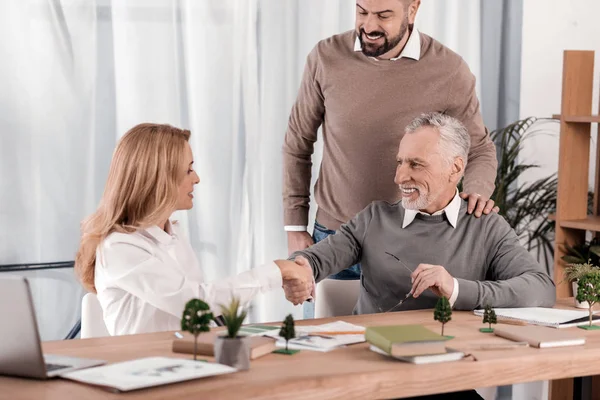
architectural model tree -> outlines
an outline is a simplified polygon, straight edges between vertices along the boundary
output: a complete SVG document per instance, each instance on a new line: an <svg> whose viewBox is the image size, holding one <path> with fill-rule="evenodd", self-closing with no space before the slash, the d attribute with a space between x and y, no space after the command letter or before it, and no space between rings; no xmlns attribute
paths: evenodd
<svg viewBox="0 0 600 400"><path fill-rule="evenodd" d="M600 329L599 327L592 324L593 318L593 308L596 303L600 302L600 272L589 272L578 280L578 287L576 297L578 302L588 302L589 308L589 326L580 326L580 328L587 329Z"/></svg>
<svg viewBox="0 0 600 400"><path fill-rule="evenodd" d="M290 314L284 319L282 327L279 333L279 336L283 337L286 341L286 346L285 351L289 353L288 345L288 341L293 338L295 337L295 325L294 320L292 314Z"/></svg>
<svg viewBox="0 0 600 400"><path fill-rule="evenodd" d="M192 299L186 303L181 322L181 330L189 332L194 336L194 360L197 360L197 337L202 332L209 332L210 330L209 324L213 318L213 315L208 304L201 300L197 299Z"/></svg>
<svg viewBox="0 0 600 400"><path fill-rule="evenodd" d="M444 336L444 329L445 323L450 322L452 313L451 307L449 301L446 297L441 297L438 301L435 307L434 314L434 319L442 323L442 328L441 335Z"/></svg>
<svg viewBox="0 0 600 400"><path fill-rule="evenodd" d="M491 325L497 323L497 317L495 312L491 305L486 305L484 310L483 319L483 323L488 323L490 327L486 328L481 328L480 331L486 333L490 333L494 331Z"/></svg>

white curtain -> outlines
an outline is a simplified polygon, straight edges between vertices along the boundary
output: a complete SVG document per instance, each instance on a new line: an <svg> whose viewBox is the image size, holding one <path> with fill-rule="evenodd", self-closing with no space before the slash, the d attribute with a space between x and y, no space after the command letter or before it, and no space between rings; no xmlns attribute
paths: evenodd
<svg viewBox="0 0 600 400"><path fill-rule="evenodd" d="M480 80L481 74L481 18L481 1L463 0L426 0L421 3L415 24L418 29L439 41L460 55L466 62L477 79L476 89L478 96L481 100L481 84Z"/></svg>
<svg viewBox="0 0 600 400"><path fill-rule="evenodd" d="M197 187L194 210L176 216L184 225L203 268L211 279L219 279L288 254L282 218L281 146L307 54L319 39L354 28L355 1L349 0L35 0L28 1L9 0L0 4L0 121L0 264L72 260L78 244L80 220L94 210L101 196L114 146L119 137L135 124L146 121L172 124L192 130L191 142L201 183ZM420 30L435 37L465 57L475 75L479 74L479 2L423 1L416 25ZM70 326L52 316L59 310L72 319L78 312L82 291L73 279L68 290L36 277L34 286L39 315L46 315L42 329L45 338L60 338ZM257 299L251 313L251 321L279 321L290 311L299 319L303 312L285 301L281 290ZM313 172L313 182L319 167L321 148L317 143Z"/></svg>
<svg viewBox="0 0 600 400"><path fill-rule="evenodd" d="M0 264L72 260L78 237L79 221L96 200L96 166L111 156L100 153L101 147L95 148L94 110L96 81L95 32L96 27L95 8L84 5L85 1L73 2L71 7L63 7L58 1L36 2L4 1L0 6L0 146ZM69 270L27 272L31 280L41 328L41 339L54 339L63 338L78 318L79 300L83 291L75 282Z"/></svg>

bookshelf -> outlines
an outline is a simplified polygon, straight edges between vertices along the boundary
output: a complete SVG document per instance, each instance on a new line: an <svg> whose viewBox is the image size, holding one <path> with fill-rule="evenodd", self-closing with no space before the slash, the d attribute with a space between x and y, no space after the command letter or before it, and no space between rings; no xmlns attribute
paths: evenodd
<svg viewBox="0 0 600 400"><path fill-rule="evenodd" d="M592 124L600 122L600 115L592 115L592 103L594 64L594 51L576 51L566 50L563 57L563 71L561 113L552 117L560 120L560 139L556 214L554 215L556 226L554 253L554 277L558 298L573 296L570 284L563 281L564 264L561 258L565 253L565 244L571 245L585 240L585 231L600 232L599 177L600 146L596 146L596 159L593 214L588 216L587 209L589 184L590 140Z"/></svg>
<svg viewBox="0 0 600 400"><path fill-rule="evenodd" d="M593 78L594 74L594 51L579 51L565 50L563 56L563 65L561 113L552 117L560 121L560 132L557 201L556 212L553 216L555 222L554 277L558 299L573 296L570 283L563 281L564 263L561 258L565 253L565 245L583 242L587 231L600 232L600 140L597 140L595 173L593 190L594 194L592 215L588 215L589 170L592 123L600 123L600 115L592 115ZM573 399L574 379L564 379L551 382L550 391L551 400ZM600 379L594 378L592 384L594 388L600 387Z"/></svg>
<svg viewBox="0 0 600 400"><path fill-rule="evenodd" d="M565 122L572 123L599 123L600 121L600 115L593 115L589 116L567 116L564 118ZM561 114L553 114L552 118L555 119L561 120Z"/></svg>

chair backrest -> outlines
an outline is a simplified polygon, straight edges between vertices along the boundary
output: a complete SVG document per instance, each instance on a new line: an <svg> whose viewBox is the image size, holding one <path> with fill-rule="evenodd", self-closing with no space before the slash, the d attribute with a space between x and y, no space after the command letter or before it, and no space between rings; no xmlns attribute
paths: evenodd
<svg viewBox="0 0 600 400"><path fill-rule="evenodd" d="M325 279L318 283L316 288L315 309L315 318L320 318L351 315L358 300L360 287L360 280L347 280Z"/></svg>
<svg viewBox="0 0 600 400"><path fill-rule="evenodd" d="M110 336L103 319L103 311L96 295L92 293L87 293L82 300L81 331L81 339L88 338Z"/></svg>

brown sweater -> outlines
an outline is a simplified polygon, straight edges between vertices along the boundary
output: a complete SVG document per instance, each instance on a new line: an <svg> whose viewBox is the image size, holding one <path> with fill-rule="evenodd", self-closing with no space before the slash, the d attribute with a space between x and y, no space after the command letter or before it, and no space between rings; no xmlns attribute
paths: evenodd
<svg viewBox="0 0 600 400"><path fill-rule="evenodd" d="M393 203L400 199L399 189L394 182L396 163L395 156L406 125L421 113L434 111L443 112L461 120L471 134L471 147L463 184L464 191L488 197L493 193L497 164L495 147L483 123L475 90L475 78L461 57L427 35L420 33L421 56L419 61L403 57L394 61L373 59L353 50L355 35L354 30L320 41L309 55L296 102L292 109L283 147L283 192L285 225L308 225L311 172L311 158L318 128L323 125L324 150L320 171L314 193L318 205L317 220L329 229L337 229L373 201L381 200Z"/></svg>

